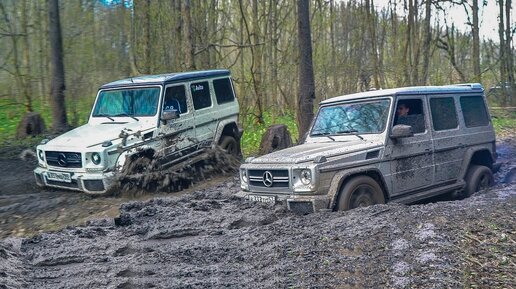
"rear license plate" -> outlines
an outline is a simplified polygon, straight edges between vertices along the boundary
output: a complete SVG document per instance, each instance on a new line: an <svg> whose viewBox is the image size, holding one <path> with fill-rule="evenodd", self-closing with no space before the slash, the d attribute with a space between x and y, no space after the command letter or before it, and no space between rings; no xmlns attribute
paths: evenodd
<svg viewBox="0 0 516 289"><path fill-rule="evenodd" d="M276 197L274 196L266 196L252 195L248 195L246 200L258 202L269 203L274 204L276 201Z"/></svg>
<svg viewBox="0 0 516 289"><path fill-rule="evenodd" d="M71 183L71 175L70 173L62 172L47 172L46 175L47 179L50 180L54 181Z"/></svg>

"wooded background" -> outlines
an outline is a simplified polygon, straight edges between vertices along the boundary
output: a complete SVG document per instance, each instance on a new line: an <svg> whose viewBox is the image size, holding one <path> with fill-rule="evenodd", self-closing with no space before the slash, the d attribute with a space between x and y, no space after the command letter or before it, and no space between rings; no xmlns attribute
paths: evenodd
<svg viewBox="0 0 516 289"><path fill-rule="evenodd" d="M59 13L63 47L65 84L64 95L68 109L72 112L71 125L84 123L77 112L90 109L97 89L101 84L129 76L204 69L227 68L232 71L243 117L251 116L261 123L264 110L278 116L298 108L300 54L298 32L298 6L296 1L259 0L120 0L116 1L82 0L59 1ZM415 0L393 1L381 9L371 0L311 0L309 13L315 86L315 104L326 98L364 90L416 85L435 85L481 81L487 89L505 82L514 85L514 37L516 26L511 16L512 0L498 0L499 14L483 17L497 17L499 34L491 39L480 39L479 34L479 8L486 3L478 0ZM23 106L27 112L51 106L51 43L49 34L52 17L51 3L58 0L0 0L0 106ZM442 20L450 5L462 7L468 14L469 23L462 26ZM489 100L501 105L513 105L516 97L505 94Z"/></svg>

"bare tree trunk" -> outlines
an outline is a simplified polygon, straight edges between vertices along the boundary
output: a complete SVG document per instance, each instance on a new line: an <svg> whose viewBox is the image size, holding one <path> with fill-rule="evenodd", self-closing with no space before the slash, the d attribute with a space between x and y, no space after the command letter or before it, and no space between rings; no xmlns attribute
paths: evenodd
<svg viewBox="0 0 516 289"><path fill-rule="evenodd" d="M173 0L172 6L174 7L174 14L175 19L174 24L173 36L175 51L174 55L184 55L183 51L184 47L183 34L183 26L184 24L182 14L182 0ZM183 62L182 57L172 57L173 67L178 70L184 69L184 65Z"/></svg>
<svg viewBox="0 0 516 289"><path fill-rule="evenodd" d="M501 81L505 81L507 78L506 68L505 53L506 48L505 45L505 36L504 29L505 31L504 22L504 4L503 0L498 0L499 8L499 35L500 47L499 51L500 55L500 77Z"/></svg>
<svg viewBox="0 0 516 289"><path fill-rule="evenodd" d="M183 47L185 59L185 70L195 70L194 55L194 49L192 33L192 24L190 6L190 0L184 0L182 7L182 12L181 10L183 21L183 25L184 47Z"/></svg>
<svg viewBox="0 0 516 289"><path fill-rule="evenodd" d="M412 0L409 0L408 4L409 8L407 23L406 41L404 47L402 61L404 69L405 80L405 84L411 84L411 67L412 69L411 57L412 53L411 52L413 38L412 40L412 30L414 29L412 4Z"/></svg>
<svg viewBox="0 0 516 289"><path fill-rule="evenodd" d="M253 36L254 42L251 39L251 34L249 26L247 21L245 17L244 4L242 0L239 0L238 2L241 15L245 29L247 37L247 42L249 43L250 47L252 63L250 68L253 88L255 93L256 111L257 109L256 119L258 124L264 124L263 115L262 97L261 90L261 80L259 75L261 63L261 57L257 49L260 44L256 42L259 38L256 35L259 31L256 23L258 15L258 7L257 0L253 0L253 32L255 35Z"/></svg>
<svg viewBox="0 0 516 289"><path fill-rule="evenodd" d="M260 44L260 36L261 36L259 23L258 18L259 18L258 11L258 0L252 0L252 11L253 43L252 42L253 49L252 58L253 64L251 70L252 75L253 79L253 83L257 101L257 106L259 106L259 114L258 116L260 124L263 122L263 108L262 106L264 102L263 96L262 85L262 56Z"/></svg>
<svg viewBox="0 0 516 289"><path fill-rule="evenodd" d="M44 8L44 3L36 2L37 18L37 27L38 48L39 76L39 93L40 99L44 104L48 95L46 78L48 75L48 69L46 65L48 57L48 42L44 38L44 33L47 29L48 25L47 24L48 17L46 17L46 12Z"/></svg>
<svg viewBox="0 0 516 289"><path fill-rule="evenodd" d="M27 0L23 0L22 5L22 22L23 44L23 57L24 75L23 79L24 87L24 93L26 101L26 107L28 112L32 111L32 83L31 79L32 75L31 66L30 52L29 35L29 24L28 22L30 18L28 14L29 7L28 6Z"/></svg>
<svg viewBox="0 0 516 289"><path fill-rule="evenodd" d="M151 22L150 8L151 2L150 0L146 0L145 7L145 19L144 26L145 24L144 33L144 46L145 66L144 64L146 74L151 74L152 69L151 52L151 32L150 30L151 26L150 22Z"/></svg>
<svg viewBox="0 0 516 289"><path fill-rule="evenodd" d="M511 23L511 0L506 0L505 4L506 22L505 20L506 26L505 32L506 36L505 43L506 47L505 51L506 51L505 55L507 66L506 72L507 74L507 80L510 84L512 88L508 96L509 97L508 101L509 105L512 105L512 98L516 93L516 87L514 75L514 65L513 50L511 46L512 40L513 40L512 36Z"/></svg>
<svg viewBox="0 0 516 289"><path fill-rule="evenodd" d="M133 11L130 16L130 22L129 31L127 31L129 35L129 41L128 54L130 70L130 74L132 75L136 75L140 74L136 63L136 59L134 55L134 54L136 47L135 26L135 14ZM124 9L128 9L125 7L125 3L126 3L131 0L124 0L124 4Z"/></svg>
<svg viewBox="0 0 516 289"><path fill-rule="evenodd" d="M48 0L49 24L49 35L51 47L51 103L53 122L53 132L61 132L68 129L64 92L65 88L65 75L63 61L63 50L58 0Z"/></svg>
<svg viewBox="0 0 516 289"><path fill-rule="evenodd" d="M125 4L125 0L120 3L120 23L121 29L120 54L123 60L130 59L129 54L131 47L128 42L128 37L126 21L127 17L127 9ZM122 70L125 75L131 75L131 61L123 61L122 66Z"/></svg>
<svg viewBox="0 0 516 289"><path fill-rule="evenodd" d="M207 59L207 65L206 67L210 68L218 64L217 57L217 53L214 53L214 48L213 50L212 43L215 38L216 40L217 26L218 28L217 5L218 0L210 0L210 10L208 13L208 17L207 30L208 32L206 46L207 44L207 53L206 51Z"/></svg>
<svg viewBox="0 0 516 289"><path fill-rule="evenodd" d="M376 89L380 89L379 77L378 56L377 50L376 29L376 24L374 8L374 4L373 0L366 0L365 4L366 14L366 24L369 31L369 35L371 39L371 57L373 61L373 77L374 85Z"/></svg>
<svg viewBox="0 0 516 289"><path fill-rule="evenodd" d="M479 10L478 4L478 0L473 0L472 12L473 16L472 37L473 35L473 48L472 46L473 52L472 58L473 64L473 72L474 76L473 78L475 82L481 82L480 59L480 50L479 27L478 9Z"/></svg>
<svg viewBox="0 0 516 289"><path fill-rule="evenodd" d="M431 0L425 0L425 15L424 26L425 34L423 58L423 65L422 78L419 84L422 85L426 85L428 82L429 71L430 55L430 48L432 35L431 34Z"/></svg>
<svg viewBox="0 0 516 289"><path fill-rule="evenodd" d="M331 65L332 83L333 87L332 92L336 93L340 92L339 81L338 82L337 72L336 61L335 38L335 0L330 0L330 33L331 55Z"/></svg>
<svg viewBox="0 0 516 289"><path fill-rule="evenodd" d="M298 16L298 32L300 60L299 71L299 94L297 107L298 136L301 141L304 135L309 129L310 124L313 117L313 104L315 97L315 87L312 56L311 33L310 23L309 0L297 0Z"/></svg>

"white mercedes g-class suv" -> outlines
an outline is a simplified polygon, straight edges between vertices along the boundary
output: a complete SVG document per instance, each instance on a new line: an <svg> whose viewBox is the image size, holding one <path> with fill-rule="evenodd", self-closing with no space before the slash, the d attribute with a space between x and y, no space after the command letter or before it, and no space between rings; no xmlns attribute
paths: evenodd
<svg viewBox="0 0 516 289"><path fill-rule="evenodd" d="M159 155L161 164L165 167L178 163L202 152L205 148L215 145L219 145L228 152L236 155L240 153L240 139L242 131L237 124L239 108L229 70L211 70L135 77L104 84L99 90L88 123L51 140L45 140L37 147L38 167L33 171L38 185L83 191L90 194L102 194L109 188L115 173L131 157Z"/></svg>
<svg viewBox="0 0 516 289"><path fill-rule="evenodd" d="M460 85L413 87L372 91L341 96L322 101L311 128L302 144L256 158L249 158L240 168L241 191L238 195L253 201L270 202L283 201L290 209L304 214L322 209L344 210L391 201L409 203L440 194L451 192L466 196L493 184L493 173L499 168L496 159L495 135L484 97L484 90L480 84L464 84Z"/></svg>

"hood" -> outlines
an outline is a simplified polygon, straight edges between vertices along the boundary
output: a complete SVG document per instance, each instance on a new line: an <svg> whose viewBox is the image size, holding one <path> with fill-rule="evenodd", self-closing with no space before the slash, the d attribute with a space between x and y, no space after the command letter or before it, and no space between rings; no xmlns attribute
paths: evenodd
<svg viewBox="0 0 516 289"><path fill-rule="evenodd" d="M256 163L264 164L269 164L300 163L312 161L319 156L324 156L327 158L346 154L359 151L363 151L384 145L380 142L356 140L357 141L337 142L311 143L307 143L277 151L254 159L249 163L258 164Z"/></svg>
<svg viewBox="0 0 516 289"><path fill-rule="evenodd" d="M48 149L49 147L62 148L86 148L100 144L105 141L118 139L121 132L124 129L130 133L135 133L139 131L143 132L154 127L147 122L136 122L120 123L86 124L63 134L51 140L45 145Z"/></svg>

